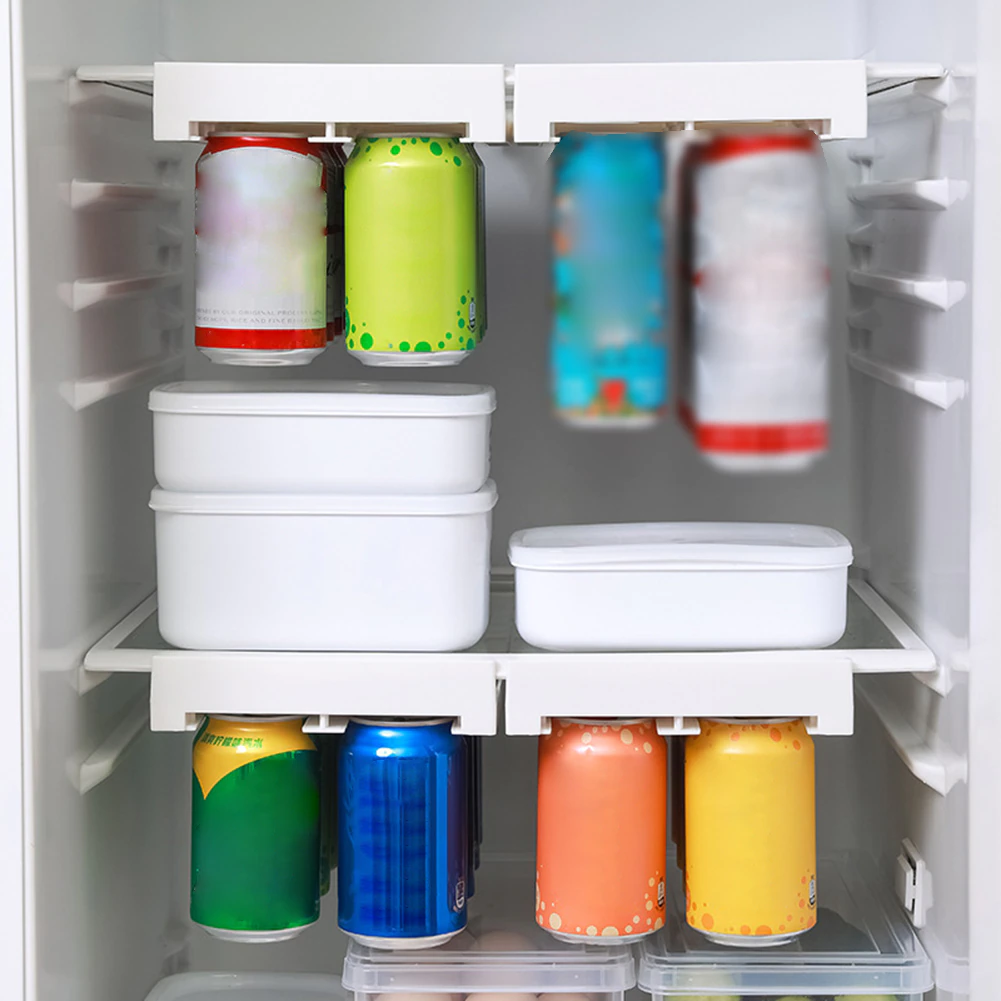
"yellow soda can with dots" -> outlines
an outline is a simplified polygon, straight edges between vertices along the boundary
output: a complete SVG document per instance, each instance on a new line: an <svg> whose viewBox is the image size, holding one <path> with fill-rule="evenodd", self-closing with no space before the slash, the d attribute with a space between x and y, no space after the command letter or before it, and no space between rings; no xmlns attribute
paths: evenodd
<svg viewBox="0 0 1001 1001"><path fill-rule="evenodd" d="M785 944L815 926L817 917L814 746L802 719L700 719L700 734L686 738L684 772L684 869L687 923L713 941L726 946L763 947Z"/></svg>
<svg viewBox="0 0 1001 1001"><path fill-rule="evenodd" d="M459 364L480 342L483 332L481 303L483 274L478 247L482 224L477 159L471 146L448 136L359 138L345 168L345 342L349 352L365 364L375 366L438 366Z"/></svg>

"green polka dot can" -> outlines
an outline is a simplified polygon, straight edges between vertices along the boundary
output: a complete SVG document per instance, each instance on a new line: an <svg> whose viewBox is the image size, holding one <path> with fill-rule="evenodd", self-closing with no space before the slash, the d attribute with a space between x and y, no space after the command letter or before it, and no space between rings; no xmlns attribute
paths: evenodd
<svg viewBox="0 0 1001 1001"><path fill-rule="evenodd" d="M419 366L458 364L481 341L483 330L481 305L484 276L482 257L481 176L472 147L447 136L359 138L345 169L345 340L349 352L368 365Z"/></svg>

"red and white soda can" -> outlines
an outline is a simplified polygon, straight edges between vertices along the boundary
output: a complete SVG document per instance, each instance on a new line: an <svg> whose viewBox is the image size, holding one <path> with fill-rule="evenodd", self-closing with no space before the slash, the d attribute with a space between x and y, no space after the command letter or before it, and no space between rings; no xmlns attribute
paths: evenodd
<svg viewBox="0 0 1001 1001"><path fill-rule="evenodd" d="M828 294L827 226L824 205L824 162L816 136L805 129L719 133L706 142L691 144L683 167L679 243L679 407L699 449L715 466L732 471L793 470L805 468L826 451L828 439Z"/></svg>
<svg viewBox="0 0 1001 1001"><path fill-rule="evenodd" d="M237 365L268 366L307 364L327 346L327 234L326 166L304 136L278 136L215 135L209 139L196 167L196 346L215 362Z"/></svg>

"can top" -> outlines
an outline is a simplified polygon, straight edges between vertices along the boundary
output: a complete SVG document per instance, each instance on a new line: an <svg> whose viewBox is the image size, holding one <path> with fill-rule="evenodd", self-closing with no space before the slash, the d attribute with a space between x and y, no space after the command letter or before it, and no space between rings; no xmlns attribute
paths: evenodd
<svg viewBox="0 0 1001 1001"><path fill-rule="evenodd" d="M772 718L752 717L743 718L737 717L701 717L707 722L717 723L727 725L738 725L742 726L757 725L773 725L801 721L803 717L776 717Z"/></svg>
<svg viewBox="0 0 1001 1001"><path fill-rule="evenodd" d="M697 523L650 523L547 527L517 531L509 542L509 558L513 566L521 569L563 571L593 570L650 571L749 571L797 570L847 567L853 561L850 542L833 528L791 524Z"/></svg>
<svg viewBox="0 0 1001 1001"><path fill-rule="evenodd" d="M406 718L396 717L386 718L351 716L350 721L361 725L375 727L383 727L392 729L399 728L417 728L437 726L453 722L453 717L416 717Z"/></svg>
<svg viewBox="0 0 1001 1001"><path fill-rule="evenodd" d="M253 135L237 132L221 132L206 136L206 146L202 155L210 154L232 149L263 148L276 148L307 155L319 155L317 151L305 135L289 133L273 133Z"/></svg>
<svg viewBox="0 0 1001 1001"><path fill-rule="evenodd" d="M246 714L240 715L217 713L210 713L208 719L226 722L245 724L249 726L295 720L304 722L306 718L302 715L250 715Z"/></svg>
<svg viewBox="0 0 1001 1001"><path fill-rule="evenodd" d="M305 415L332 416L452 417L490 414L496 409L496 394L492 387L482 385L408 382L317 381L269 380L265 381L195 381L170 383L156 387L149 395L149 409L156 413L216 415L293 416Z"/></svg>
<svg viewBox="0 0 1001 1001"><path fill-rule="evenodd" d="M712 162L760 153L793 152L820 153L820 147L817 135L808 129L796 128L773 130L748 130L719 133L703 145L698 143L696 156L703 161Z"/></svg>

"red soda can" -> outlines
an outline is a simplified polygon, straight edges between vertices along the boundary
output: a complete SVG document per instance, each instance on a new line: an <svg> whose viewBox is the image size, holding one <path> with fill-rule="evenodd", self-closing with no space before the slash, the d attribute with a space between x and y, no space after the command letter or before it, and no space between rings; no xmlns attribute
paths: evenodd
<svg viewBox="0 0 1001 1001"><path fill-rule="evenodd" d="M665 921L667 825L667 748L653 720L553 719L551 733L539 738L536 902L536 922L560 940L573 941L599 938L603 943L632 941L662 928Z"/></svg>
<svg viewBox="0 0 1001 1001"><path fill-rule="evenodd" d="M326 168L320 155L304 137L284 135L253 136L220 134L210 137L196 167L196 346L215 362L238 365L270 366L307 364L327 346L326 288L327 240Z"/></svg>
<svg viewBox="0 0 1001 1001"><path fill-rule="evenodd" d="M679 299L679 401L682 417L698 448L713 465L731 471L795 470L805 468L826 451L828 436L828 291L827 230L824 206L824 162L816 136L804 128L722 133L690 146L682 169L679 253L682 284Z"/></svg>

